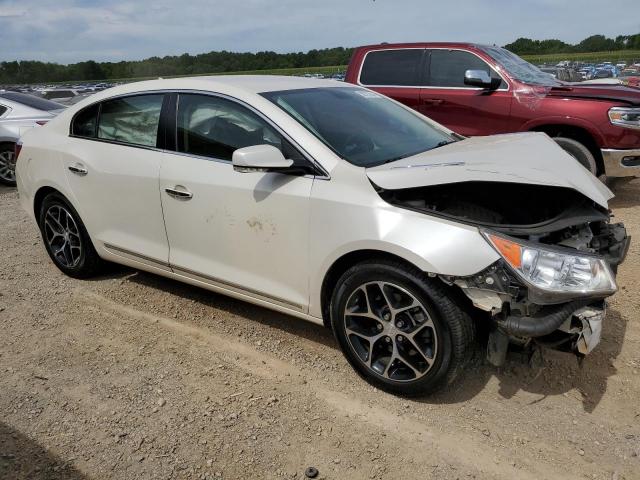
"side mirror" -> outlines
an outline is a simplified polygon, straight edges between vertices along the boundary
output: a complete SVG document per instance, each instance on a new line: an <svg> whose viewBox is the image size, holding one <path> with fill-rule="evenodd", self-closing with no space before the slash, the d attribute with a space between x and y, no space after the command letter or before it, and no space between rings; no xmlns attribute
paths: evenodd
<svg viewBox="0 0 640 480"><path fill-rule="evenodd" d="M465 73L465 77L464 81L465 85L473 86L482 88L490 90L496 90L500 85L502 81L498 78L492 78L487 71L481 70L467 70Z"/></svg>
<svg viewBox="0 0 640 480"><path fill-rule="evenodd" d="M279 149L271 145L265 144L241 148L234 151L232 157L232 163L234 170L242 173L255 172L284 171L293 165L293 160L286 159Z"/></svg>

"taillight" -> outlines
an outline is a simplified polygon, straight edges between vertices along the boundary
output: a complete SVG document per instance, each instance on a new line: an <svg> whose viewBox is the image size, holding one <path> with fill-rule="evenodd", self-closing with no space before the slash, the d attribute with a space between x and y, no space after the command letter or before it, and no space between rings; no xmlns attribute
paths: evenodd
<svg viewBox="0 0 640 480"><path fill-rule="evenodd" d="M14 145L14 160L17 161L17 160L22 148L22 143L23 142L19 141Z"/></svg>

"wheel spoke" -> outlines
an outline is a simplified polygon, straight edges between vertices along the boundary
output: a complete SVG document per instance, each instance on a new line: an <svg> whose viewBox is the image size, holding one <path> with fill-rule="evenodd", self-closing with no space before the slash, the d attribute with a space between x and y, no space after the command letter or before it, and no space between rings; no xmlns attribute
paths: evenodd
<svg viewBox="0 0 640 480"><path fill-rule="evenodd" d="M437 352L437 332L430 314L423 304L411 293L401 286L383 281L374 281L361 285L353 291L344 310L345 331L349 344L366 367L376 374L393 381L402 382L414 381L424 376L433 366Z"/></svg>
<svg viewBox="0 0 640 480"><path fill-rule="evenodd" d="M45 239L52 255L61 266L68 267L74 267L79 261L82 255L82 241L78 227L74 219L72 214L60 205L54 205L49 208L45 214L43 227Z"/></svg>

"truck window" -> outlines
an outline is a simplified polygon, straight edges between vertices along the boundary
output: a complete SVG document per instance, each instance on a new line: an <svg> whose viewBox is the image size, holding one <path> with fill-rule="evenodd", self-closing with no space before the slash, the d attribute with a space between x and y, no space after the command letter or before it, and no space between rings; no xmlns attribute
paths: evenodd
<svg viewBox="0 0 640 480"><path fill-rule="evenodd" d="M482 70L486 71L494 78L501 78L484 60L469 52L458 50L441 50L435 49L431 50L430 61L430 73L428 83L429 86L439 87L474 88L464 84L465 74L466 70ZM500 88L507 88L507 84L503 81Z"/></svg>
<svg viewBox="0 0 640 480"><path fill-rule="evenodd" d="M360 83L364 85L375 86L416 86L420 85L420 67L424 51L423 49L400 49L398 50L389 50L371 51L366 54L360 76Z"/></svg>

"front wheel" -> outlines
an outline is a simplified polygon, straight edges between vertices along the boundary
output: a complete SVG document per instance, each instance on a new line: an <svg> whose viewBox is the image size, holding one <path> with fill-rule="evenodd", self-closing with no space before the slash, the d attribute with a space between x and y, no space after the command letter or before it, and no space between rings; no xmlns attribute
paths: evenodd
<svg viewBox="0 0 640 480"><path fill-rule="evenodd" d="M15 167L16 164L15 159L14 145L9 143L0 144L0 183L10 186L16 186Z"/></svg>
<svg viewBox="0 0 640 480"><path fill-rule="evenodd" d="M383 390L402 395L417 395L434 392L452 382L465 367L475 348L474 327L470 318L437 280L429 279L423 272L400 263L383 260L363 262L349 269L339 280L332 298L331 309L331 323L341 348L347 359L357 372L371 384Z"/></svg>
<svg viewBox="0 0 640 480"><path fill-rule="evenodd" d="M594 156L588 148L583 144L573 139L562 137L555 137L554 140L557 144L573 157L584 167L588 170L595 176L597 175L597 164Z"/></svg>

